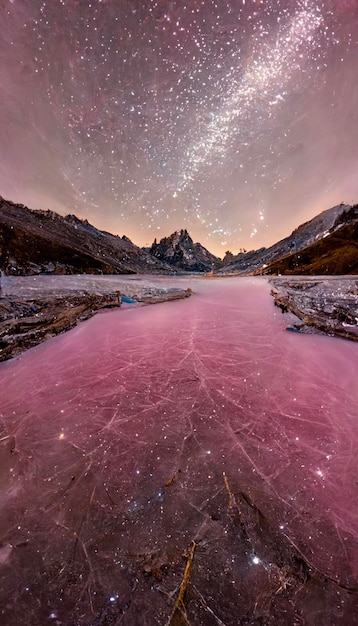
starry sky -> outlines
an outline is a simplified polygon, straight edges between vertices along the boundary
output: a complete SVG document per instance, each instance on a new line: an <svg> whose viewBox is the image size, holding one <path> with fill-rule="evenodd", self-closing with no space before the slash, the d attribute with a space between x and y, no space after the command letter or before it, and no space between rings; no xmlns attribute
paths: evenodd
<svg viewBox="0 0 358 626"><path fill-rule="evenodd" d="M71 212L112 233L129 236L137 245L146 245L181 228L187 228L194 239L222 258L226 250L255 249L275 243L303 222L340 201L358 202L358 0L0 0L1 111L0 124L0 195L35 209L51 209L64 215Z"/></svg>

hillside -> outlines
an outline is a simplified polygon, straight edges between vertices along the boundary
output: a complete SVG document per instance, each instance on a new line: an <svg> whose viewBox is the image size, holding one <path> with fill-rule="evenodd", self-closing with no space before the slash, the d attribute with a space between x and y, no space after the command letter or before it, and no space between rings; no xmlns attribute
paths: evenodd
<svg viewBox="0 0 358 626"><path fill-rule="evenodd" d="M0 267L5 273L13 275L47 273L65 274L82 273L124 274L137 273L168 273L170 268L135 245L126 236L120 237L97 229L85 220L81 220L73 215L62 216L52 211L40 211L28 209L22 205L7 201L0 197Z"/></svg>
<svg viewBox="0 0 358 626"><path fill-rule="evenodd" d="M358 205L353 206L341 204L327 210L295 229L289 236L270 247L234 255L228 253L222 261L199 243L194 243L187 230L183 229L161 239L159 243L155 240L150 248L139 248L125 236L120 237L97 229L86 220L82 220L73 215L62 216L52 211L31 210L21 205L0 198L0 269L10 275L59 274L129 274L138 273L163 274L182 272L209 273L213 268L217 274L358 274Z"/></svg>
<svg viewBox="0 0 358 626"><path fill-rule="evenodd" d="M358 221L353 223L343 225L332 233L320 240L298 252L290 254L268 264L264 271L265 274L279 274L292 275L296 274L313 275L333 275L358 274ZM261 269L258 273L262 273Z"/></svg>
<svg viewBox="0 0 358 626"><path fill-rule="evenodd" d="M245 253L241 253L235 256L218 271L221 273L238 273L245 274L252 273L281 258L293 254L297 253L325 237L328 235L332 228L337 228L342 215L349 212L353 207L343 203L324 211L309 221L301 225L297 228L287 237L268 248L262 248L258 250Z"/></svg>

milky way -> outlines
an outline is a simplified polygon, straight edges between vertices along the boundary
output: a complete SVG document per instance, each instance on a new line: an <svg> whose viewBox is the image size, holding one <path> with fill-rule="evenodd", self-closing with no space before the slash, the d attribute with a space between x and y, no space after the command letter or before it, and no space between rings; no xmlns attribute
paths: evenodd
<svg viewBox="0 0 358 626"><path fill-rule="evenodd" d="M141 246L182 227L221 257L226 249L255 248L271 244L305 220L341 201L358 202L358 89L356 75L358 52L358 0L145 0L141 2L134 0L0 0L1 120L0 195L35 208L49 208L64 214L72 212L111 232L126 234Z"/></svg>

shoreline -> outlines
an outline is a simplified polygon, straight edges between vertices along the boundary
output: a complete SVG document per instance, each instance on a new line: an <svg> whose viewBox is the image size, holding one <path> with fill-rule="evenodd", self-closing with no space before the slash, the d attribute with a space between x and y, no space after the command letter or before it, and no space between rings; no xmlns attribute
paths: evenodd
<svg viewBox="0 0 358 626"><path fill-rule="evenodd" d="M174 287L168 288L144 283L133 279L127 282L119 281L115 284L121 291L113 290L113 285L105 285L107 289L102 290L96 282L87 289L81 288L80 282L73 289L65 288L54 289L54 285L42 291L37 286L33 290L20 287L18 291L6 289L0 290L0 362L4 362L49 339L67 331L101 311L121 307L123 292L141 305L154 304L186 298L193 294L193 290ZM281 309L282 313L292 313L297 319L286 329L303 334L317 333L358 342L358 277L351 276L343 277L338 276L326 277L308 276L294 277L282 276L280 277L264 277L271 286L271 294L275 305ZM213 276L217 278L225 278L225 276ZM154 281L156 276L150 276Z"/></svg>
<svg viewBox="0 0 358 626"><path fill-rule="evenodd" d="M297 321L287 328L292 331L304 334L316 333L339 338L347 339L351 341L358 341L358 277L342 277L338 276L330 277L313 276L291 277L283 276L268 279L275 305L279 307L283 313L289 312L296 316Z"/></svg>
<svg viewBox="0 0 358 626"><path fill-rule="evenodd" d="M37 298L17 298L12 295L0 296L0 362L6 361L47 340L73 328L79 323L87 320L101 310L116 309L122 307L122 295L119 290L115 292L93 293L89 292L73 293L58 296L51 294ZM154 304L187 298L193 294L191 289L177 289L166 291L159 289L150 289L151 293L141 292L133 299L138 303L144 305Z"/></svg>

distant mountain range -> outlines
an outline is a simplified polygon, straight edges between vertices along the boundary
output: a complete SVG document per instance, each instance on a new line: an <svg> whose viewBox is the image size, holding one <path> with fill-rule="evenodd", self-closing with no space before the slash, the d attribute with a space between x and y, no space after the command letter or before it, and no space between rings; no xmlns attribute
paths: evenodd
<svg viewBox="0 0 358 626"><path fill-rule="evenodd" d="M98 229L73 215L62 216L52 211L31 210L21 205L0 198L0 267L5 273L14 275L91 273L98 274L158 273L167 274L187 272L225 274L358 274L358 205L352 206L343 203L325 211L299 227L289 236L270 247L248 252L242 252L234 256L229 252L222 261L199 243L194 243L187 230L177 231L171 235L153 243L150 248L139 248L125 236L119 237Z"/></svg>

